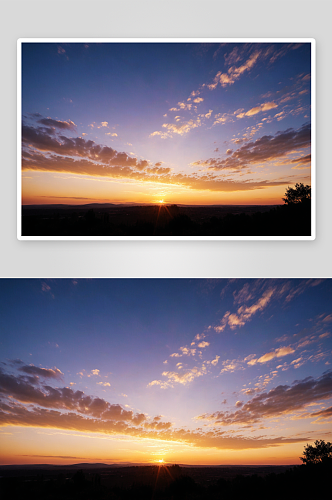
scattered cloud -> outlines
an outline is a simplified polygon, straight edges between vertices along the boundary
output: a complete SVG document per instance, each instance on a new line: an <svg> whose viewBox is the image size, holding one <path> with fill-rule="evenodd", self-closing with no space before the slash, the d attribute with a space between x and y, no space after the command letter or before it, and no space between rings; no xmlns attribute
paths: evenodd
<svg viewBox="0 0 332 500"><path fill-rule="evenodd" d="M210 343L205 341L204 341L198 344L199 349L200 348L204 348L210 345Z"/></svg>
<svg viewBox="0 0 332 500"><path fill-rule="evenodd" d="M268 288L262 295L255 303L250 306L243 305L237 309L237 313L230 313L228 310L224 315L220 324L214 328L216 332L220 332L224 330L227 324L232 329L244 326L247 322L251 320L251 317L259 311L261 311L267 306L275 292L275 288Z"/></svg>
<svg viewBox="0 0 332 500"><path fill-rule="evenodd" d="M215 77L212 84L208 84L207 87L211 90L215 89L219 83L223 87L234 84L236 80L238 80L241 76L244 73L251 70L257 62L262 53L262 52L256 49L243 64L237 67L234 65L230 67L227 73L218 72Z"/></svg>

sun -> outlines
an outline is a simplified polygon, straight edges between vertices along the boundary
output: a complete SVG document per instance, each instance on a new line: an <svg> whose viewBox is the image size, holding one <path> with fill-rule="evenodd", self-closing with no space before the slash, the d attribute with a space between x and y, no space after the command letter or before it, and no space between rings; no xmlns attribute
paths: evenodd
<svg viewBox="0 0 332 500"><path fill-rule="evenodd" d="M161 464L165 462L164 461L163 459L160 459L156 461Z"/></svg>

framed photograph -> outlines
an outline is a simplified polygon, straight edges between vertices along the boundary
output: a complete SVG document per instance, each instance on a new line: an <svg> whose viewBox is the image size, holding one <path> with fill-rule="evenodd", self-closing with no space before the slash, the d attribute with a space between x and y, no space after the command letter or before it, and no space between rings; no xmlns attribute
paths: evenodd
<svg viewBox="0 0 332 500"><path fill-rule="evenodd" d="M19 240L46 239L58 240L175 239L233 240L268 239L313 240L315 236L315 39L19 39L18 44L18 185L17 236Z"/></svg>

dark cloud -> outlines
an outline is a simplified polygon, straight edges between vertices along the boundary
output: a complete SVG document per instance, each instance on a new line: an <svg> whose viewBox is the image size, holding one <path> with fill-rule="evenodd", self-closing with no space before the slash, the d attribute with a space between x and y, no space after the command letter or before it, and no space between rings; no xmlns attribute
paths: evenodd
<svg viewBox="0 0 332 500"><path fill-rule="evenodd" d="M119 404L111 404L100 398L86 395L81 391L74 391L70 388L66 387L60 388L54 388L48 385L41 385L38 378L40 375L52 378L51 370L29 366L25 366L20 370L25 372L34 374L36 377L31 377L17 376L6 373L0 369L0 393L4 396L10 397L22 403L30 403L42 406L42 407L75 411L107 420L130 421L135 418L134 412L125 410ZM58 378L58 373L54 372L53 378Z"/></svg>
<svg viewBox="0 0 332 500"><path fill-rule="evenodd" d="M262 163L269 161L273 161L285 156L293 151L304 148L310 147L311 143L311 124L305 124L299 130L289 129L282 132L278 132L275 136L270 135L262 137L253 142L246 143L238 149L232 153L225 159L221 159L211 158L205 161L199 161L194 163L194 165L202 165L207 166L213 170L229 169L232 170L240 170L248 167L253 164Z"/></svg>
<svg viewBox="0 0 332 500"><path fill-rule="evenodd" d="M68 138L64 136L60 136L59 138L50 137L43 129L25 125L22 125L22 137L23 145L28 145L41 151L46 151L58 154L82 156L93 156L93 148L95 145L94 141L89 140L87 141L79 137L75 138ZM111 157L115 156L113 150L112 151Z"/></svg>
<svg viewBox="0 0 332 500"><path fill-rule="evenodd" d="M332 416L332 406L324 409L310 414L311 417L317 417L320 419L331 418Z"/></svg>
<svg viewBox="0 0 332 500"><path fill-rule="evenodd" d="M75 123L70 120L64 121L56 120L49 118L43 118L37 121L40 123L48 127L55 127L61 129L70 130L74 130L77 128L76 127ZM42 116L38 114L33 115L38 116L36 115Z"/></svg>
<svg viewBox="0 0 332 500"><path fill-rule="evenodd" d="M291 163L297 163L304 164L311 163L311 154L308 154L308 155L291 160Z"/></svg>
<svg viewBox="0 0 332 500"><path fill-rule="evenodd" d="M272 56L269 62L270 64L274 63L277 59L286 55L289 50L295 50L299 48L303 44L299 43L291 43L289 44L278 44L278 47L281 46L281 48L274 51Z"/></svg>
<svg viewBox="0 0 332 500"><path fill-rule="evenodd" d="M242 406L240 410L233 412L216 412L212 414L199 416L198 418L212 420L217 424L225 425L240 424L238 425L258 423L265 418L276 417L283 414L288 414L302 409L308 404L315 402L332 398L332 371L326 373L316 380L311 377L308 377L300 381L295 381L292 386L282 385L278 386L267 393L263 393L254 397Z"/></svg>
<svg viewBox="0 0 332 500"><path fill-rule="evenodd" d="M52 369L40 368L33 365L25 365L21 367L18 370L31 375L36 375L37 377L50 378L61 379L63 375L63 374L60 370L56 368Z"/></svg>

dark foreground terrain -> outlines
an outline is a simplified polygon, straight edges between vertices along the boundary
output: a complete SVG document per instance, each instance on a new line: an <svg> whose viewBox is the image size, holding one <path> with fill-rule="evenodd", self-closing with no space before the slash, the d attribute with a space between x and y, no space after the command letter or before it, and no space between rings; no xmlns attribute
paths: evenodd
<svg viewBox="0 0 332 500"><path fill-rule="evenodd" d="M23 206L22 211L22 236L164 236L311 236L311 213L310 202L291 205L272 206L180 206L174 205L148 206L129 206L106 204L81 205L77 206L63 205Z"/></svg>
<svg viewBox="0 0 332 500"><path fill-rule="evenodd" d="M79 464L75 466L48 466L0 467L0 495L3 500L12 499L54 500L58 499L69 500L73 499L110 500L213 500L250 498L280 500L310 498L324 498L329 489L332 468L330 464L291 466L236 466L190 467L174 465L170 466L111 466L100 464Z"/></svg>

